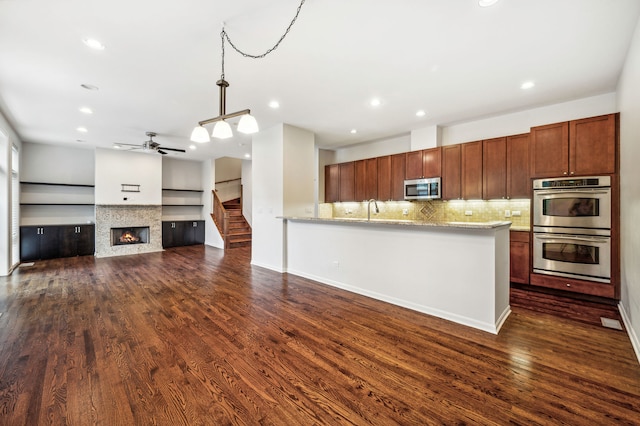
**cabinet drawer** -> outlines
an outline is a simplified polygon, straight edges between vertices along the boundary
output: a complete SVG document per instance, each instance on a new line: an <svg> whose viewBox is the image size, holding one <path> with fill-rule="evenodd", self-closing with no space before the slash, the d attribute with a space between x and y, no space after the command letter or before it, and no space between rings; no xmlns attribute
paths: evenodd
<svg viewBox="0 0 640 426"><path fill-rule="evenodd" d="M510 242L524 242L528 243L530 240L530 232L528 231L510 231Z"/></svg>

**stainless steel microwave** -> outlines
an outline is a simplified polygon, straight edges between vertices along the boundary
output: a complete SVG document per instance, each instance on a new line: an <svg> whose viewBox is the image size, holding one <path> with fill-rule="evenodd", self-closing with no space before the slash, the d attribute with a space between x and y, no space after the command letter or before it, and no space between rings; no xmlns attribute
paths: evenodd
<svg viewBox="0 0 640 426"><path fill-rule="evenodd" d="M436 177L434 178L428 178L408 180L404 180L404 200L422 200L437 199L441 198L441 177Z"/></svg>

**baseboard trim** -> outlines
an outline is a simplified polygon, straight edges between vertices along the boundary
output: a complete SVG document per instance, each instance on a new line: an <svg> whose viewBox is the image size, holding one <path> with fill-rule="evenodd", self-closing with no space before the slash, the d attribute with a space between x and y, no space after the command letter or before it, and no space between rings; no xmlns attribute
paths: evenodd
<svg viewBox="0 0 640 426"><path fill-rule="evenodd" d="M631 320L627 313L623 304L619 302L618 307L620 313L629 337L636 356L640 364L640 340L633 327L632 326Z"/></svg>

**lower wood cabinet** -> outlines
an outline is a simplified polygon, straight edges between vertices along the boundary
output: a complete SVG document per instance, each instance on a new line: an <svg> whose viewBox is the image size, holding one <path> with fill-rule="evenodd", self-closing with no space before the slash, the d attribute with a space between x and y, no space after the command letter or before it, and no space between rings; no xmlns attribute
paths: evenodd
<svg viewBox="0 0 640 426"><path fill-rule="evenodd" d="M196 221L162 221L162 242L163 248L167 248L199 244L203 244L205 239L205 224L203 220Z"/></svg>
<svg viewBox="0 0 640 426"><path fill-rule="evenodd" d="M38 226L24 226L20 227L20 257L21 261L28 261L49 259L63 257L70 257L86 255L93 255L95 251L95 224L85 225L60 225Z"/></svg>
<svg viewBox="0 0 640 426"><path fill-rule="evenodd" d="M524 284L529 284L530 258L530 233L527 231L510 231L510 281L512 282Z"/></svg>

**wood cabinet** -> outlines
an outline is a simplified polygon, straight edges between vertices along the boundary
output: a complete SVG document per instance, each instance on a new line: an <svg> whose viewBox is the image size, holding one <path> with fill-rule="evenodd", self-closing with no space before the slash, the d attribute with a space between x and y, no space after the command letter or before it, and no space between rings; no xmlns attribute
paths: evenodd
<svg viewBox="0 0 640 426"><path fill-rule="evenodd" d="M617 153L618 147L617 132L619 117L618 113L600 116L536 127L531 128L531 148L530 152L531 176L535 178L608 174L617 173Z"/></svg>
<svg viewBox="0 0 640 426"><path fill-rule="evenodd" d="M404 200L404 182L406 174L406 157L404 153L391 156L391 199L398 201Z"/></svg>
<svg viewBox="0 0 640 426"><path fill-rule="evenodd" d="M95 224L88 225L62 225L40 226L24 226L20 227L20 257L21 261L27 261L40 260L64 257L71 257L83 255L93 255L95 251Z"/></svg>
<svg viewBox="0 0 640 426"><path fill-rule="evenodd" d="M525 199L530 198L531 186L529 175L529 134L522 134L506 137L496 138L483 141L483 198L488 200L493 199L512 199L516 198Z"/></svg>
<svg viewBox="0 0 640 426"><path fill-rule="evenodd" d="M482 156L483 160L483 194L485 199L503 199L507 197L507 141L506 137L502 137L483 141L483 151Z"/></svg>
<svg viewBox="0 0 640 426"><path fill-rule="evenodd" d="M378 198L378 158L373 158L365 160L365 191L363 200L376 199ZM356 198L356 202L360 200L359 198Z"/></svg>
<svg viewBox="0 0 640 426"><path fill-rule="evenodd" d="M377 157L377 199L382 201L393 200L392 196L391 187L391 157L389 154L388 156Z"/></svg>
<svg viewBox="0 0 640 426"><path fill-rule="evenodd" d="M366 160L359 160L354 162L354 198L351 200L347 200L341 199L341 201L361 201L365 199L366 195L366 179L367 175L366 170Z"/></svg>
<svg viewBox="0 0 640 426"><path fill-rule="evenodd" d="M354 162L349 162L347 163L341 163L339 166L339 201L355 201L355 166Z"/></svg>
<svg viewBox="0 0 640 426"><path fill-rule="evenodd" d="M406 153L406 166L405 179L414 179L436 177L440 177L442 173L441 168L442 147L437 147L418 151L413 151Z"/></svg>
<svg viewBox="0 0 640 426"><path fill-rule="evenodd" d="M446 200L459 199L462 197L461 186L461 144L442 147L442 177L441 181L442 189L442 198Z"/></svg>
<svg viewBox="0 0 640 426"><path fill-rule="evenodd" d="M529 284L530 260L530 233L527 231L510 231L510 281L523 284Z"/></svg>
<svg viewBox="0 0 640 426"><path fill-rule="evenodd" d="M507 198L512 199L529 199L531 195L532 185L529 171L530 163L529 159L530 135L528 134L513 135L506 138L507 156L507 178L506 182Z"/></svg>
<svg viewBox="0 0 640 426"><path fill-rule="evenodd" d="M482 187L483 177L482 179L483 169L482 171L483 162L482 141L478 141L461 144L461 171L462 193L462 198L466 200L473 199L483 199Z"/></svg>
<svg viewBox="0 0 640 426"><path fill-rule="evenodd" d="M95 251L95 225L85 225L63 226L59 227L60 249L59 257L70 257L88 255L94 255Z"/></svg>
<svg viewBox="0 0 640 426"><path fill-rule="evenodd" d="M162 221L162 242L163 248L166 248L199 244L203 244L205 239L205 221L199 220L197 221Z"/></svg>
<svg viewBox="0 0 640 426"><path fill-rule="evenodd" d="M339 196L339 191L340 187L339 184L340 170L338 164L334 164L325 166L325 203L331 203L340 201Z"/></svg>

